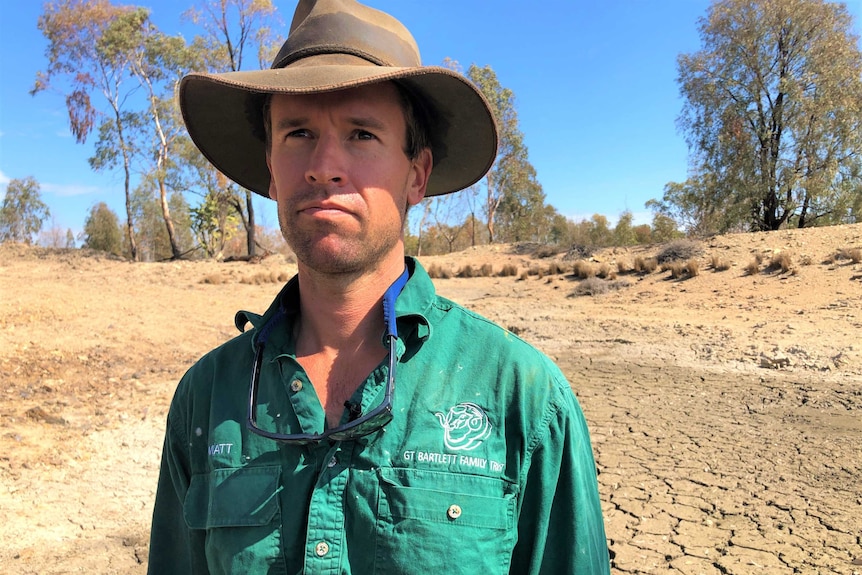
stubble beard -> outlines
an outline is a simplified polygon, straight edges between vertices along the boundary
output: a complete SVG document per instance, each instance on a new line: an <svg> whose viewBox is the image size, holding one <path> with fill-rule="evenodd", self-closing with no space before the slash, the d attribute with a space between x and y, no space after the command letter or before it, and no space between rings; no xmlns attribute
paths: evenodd
<svg viewBox="0 0 862 575"><path fill-rule="evenodd" d="M294 219L279 211L280 228L283 236L301 264L319 273L329 275L357 275L377 267L402 242L404 219L400 227L388 226L371 233L363 223L357 233L344 232L335 225L328 226L324 223L310 231L301 229Z"/></svg>

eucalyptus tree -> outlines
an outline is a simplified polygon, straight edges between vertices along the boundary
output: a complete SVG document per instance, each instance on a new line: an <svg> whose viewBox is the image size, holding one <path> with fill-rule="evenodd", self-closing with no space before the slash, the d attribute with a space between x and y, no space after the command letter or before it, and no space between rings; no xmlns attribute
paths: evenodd
<svg viewBox="0 0 862 575"><path fill-rule="evenodd" d="M511 223L520 211L541 211L544 205L544 194L536 178L536 173L528 158L528 153L523 134L520 129L513 91L501 85L494 70L489 66L480 67L474 64L468 69L467 76L484 94L496 119L499 133L498 153L493 165L484 179L485 197L485 217L489 242L493 243L498 240L496 226L500 206L505 206L514 211L507 216L507 221Z"/></svg>
<svg viewBox="0 0 862 575"><path fill-rule="evenodd" d="M197 5L185 12L185 17L203 29L203 34L194 39L195 48L205 55L203 69L212 72L230 72L243 70L249 63L258 68L267 68L277 52L279 46L272 29L278 22L276 9L271 0L201 0ZM221 205L227 199L235 209L245 228L248 256L256 254L256 225L252 191L243 190L225 178L219 178L225 185L220 189L208 188L208 193L215 195L204 199L203 209L208 210L216 206L219 213L223 212ZM219 230L217 237L223 238L228 230ZM200 183L212 182L213 178L208 177ZM207 165L206 170L215 171L213 167Z"/></svg>
<svg viewBox="0 0 862 575"><path fill-rule="evenodd" d="M21 179L11 179L8 183L0 209L0 242L5 241L23 242L29 245L33 239L41 230L44 222L50 215L50 211L47 205L42 202L40 192L40 186L33 176Z"/></svg>
<svg viewBox="0 0 862 575"><path fill-rule="evenodd" d="M716 0L699 23L701 50L678 57L678 81L685 104L678 121L690 147L693 172L702 175L696 180L666 191L665 199L673 203L676 197L691 199L689 193L703 193L701 204L712 204L732 216L714 223L729 229L744 221L754 230L772 230L789 225L799 227L845 220L854 195L859 193L859 160L862 149L862 62L857 37L852 31L852 18L844 4L817 0Z"/></svg>
<svg viewBox="0 0 862 575"><path fill-rule="evenodd" d="M131 191L132 161L126 125L132 117L129 113L129 99L137 86L132 77L129 62L125 54L108 48L103 39L107 30L120 18L136 11L134 7L113 5L107 0L60 0L46 3L36 25L49 42L46 52L48 67L37 74L32 94L51 89L60 91L65 98L71 132L82 145L96 127L107 145L102 148L112 152L100 158L90 159L93 170L122 166L127 217L126 226L127 241L132 259L138 258L131 211Z"/></svg>

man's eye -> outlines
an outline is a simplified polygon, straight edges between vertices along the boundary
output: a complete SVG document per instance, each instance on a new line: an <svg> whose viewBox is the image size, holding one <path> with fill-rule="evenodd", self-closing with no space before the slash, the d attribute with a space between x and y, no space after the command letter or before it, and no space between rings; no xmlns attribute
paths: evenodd
<svg viewBox="0 0 862 575"><path fill-rule="evenodd" d="M309 131L305 129L298 129L291 131L286 134L286 138L297 138L295 137L303 138L309 136Z"/></svg>
<svg viewBox="0 0 862 575"><path fill-rule="evenodd" d="M373 134L364 130L356 130L355 135L356 139L363 140L371 140L377 137Z"/></svg>

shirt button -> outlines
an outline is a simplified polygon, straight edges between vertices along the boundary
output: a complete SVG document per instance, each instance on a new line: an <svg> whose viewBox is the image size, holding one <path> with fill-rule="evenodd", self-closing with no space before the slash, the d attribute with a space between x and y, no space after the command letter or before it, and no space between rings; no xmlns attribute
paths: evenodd
<svg viewBox="0 0 862 575"><path fill-rule="evenodd" d="M329 551L329 545L325 542L319 542L315 547L315 552L317 556L322 557L326 555Z"/></svg>
<svg viewBox="0 0 862 575"><path fill-rule="evenodd" d="M302 390L303 385L301 381L299 380L294 380L291 384L291 390L294 392L298 392Z"/></svg>
<svg viewBox="0 0 862 575"><path fill-rule="evenodd" d="M337 465L337 460L335 456L334 457L333 455L327 464L328 467L331 468Z"/></svg>
<svg viewBox="0 0 862 575"><path fill-rule="evenodd" d="M448 509L447 514L450 519L454 520L460 517L462 513L461 507L453 503Z"/></svg>

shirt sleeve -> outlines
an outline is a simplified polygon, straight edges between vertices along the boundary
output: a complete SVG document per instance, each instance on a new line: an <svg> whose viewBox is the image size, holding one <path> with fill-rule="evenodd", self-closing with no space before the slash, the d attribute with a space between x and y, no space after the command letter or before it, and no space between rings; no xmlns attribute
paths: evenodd
<svg viewBox="0 0 862 575"><path fill-rule="evenodd" d="M150 540L148 567L148 574L155 575L206 574L208 571L204 548L205 543L203 530L189 530L184 517L184 503L190 483L190 467L188 461L188 441L182 438L183 434L174 429L172 415L169 415L155 500Z"/></svg>
<svg viewBox="0 0 862 575"><path fill-rule="evenodd" d="M557 409L550 414L545 436L540 438L530 460L525 483L523 487L518 525L518 540L513 553L510 573L545 575L610 575L609 556L598 489L596 469L586 421L574 395L566 382Z"/></svg>

